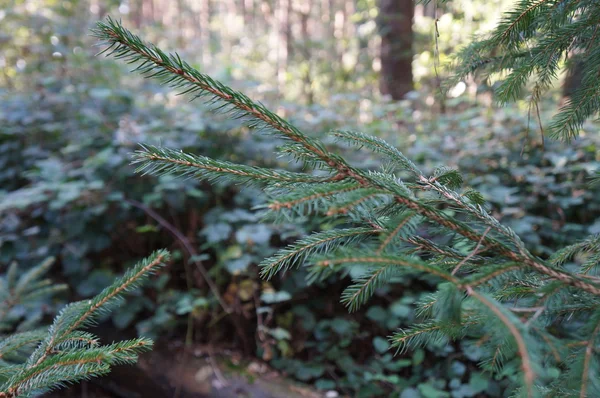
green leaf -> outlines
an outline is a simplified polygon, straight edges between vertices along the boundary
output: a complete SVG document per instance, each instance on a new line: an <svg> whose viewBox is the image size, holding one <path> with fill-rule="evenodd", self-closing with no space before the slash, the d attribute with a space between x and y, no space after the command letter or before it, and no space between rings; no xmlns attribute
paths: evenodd
<svg viewBox="0 0 600 398"><path fill-rule="evenodd" d="M376 351L381 354L385 353L389 348L390 346L389 342L385 339L381 337L375 337L373 340L373 345Z"/></svg>
<svg viewBox="0 0 600 398"><path fill-rule="evenodd" d="M414 366L418 366L423 363L423 362L425 358L425 352L423 349L419 348L420 349L415 350L412 357L413 364Z"/></svg>
<svg viewBox="0 0 600 398"><path fill-rule="evenodd" d="M390 305L389 309L392 314L397 317L405 319L410 317L412 313L412 309L411 306L404 304L401 300L397 300Z"/></svg>
<svg viewBox="0 0 600 398"><path fill-rule="evenodd" d="M366 314L367 318L375 322L382 323L383 323L387 320L388 314L388 313L383 307L379 306L373 306L368 309L368 310Z"/></svg>
<svg viewBox="0 0 600 398"><path fill-rule="evenodd" d="M273 336L276 340L291 340L291 334L285 329L278 327L277 328L271 329L269 330L269 334Z"/></svg>
<svg viewBox="0 0 600 398"><path fill-rule="evenodd" d="M291 299L292 297L290 293L286 291L280 291L276 292L263 292L261 295L261 300L266 303L269 304L277 303L287 301Z"/></svg>
<svg viewBox="0 0 600 398"><path fill-rule="evenodd" d="M315 381L315 387L320 390L332 390L336 388L336 384L335 381L326 379L319 379Z"/></svg>
<svg viewBox="0 0 600 398"><path fill-rule="evenodd" d="M346 335L350 333L353 329L355 324L351 321L341 318L340 319L339 317L332 320L330 325L333 330L338 334L341 335Z"/></svg>
<svg viewBox="0 0 600 398"><path fill-rule="evenodd" d="M429 384L428 384L423 383L418 385L418 389L424 398L449 398L451 397L450 393L440 390Z"/></svg>

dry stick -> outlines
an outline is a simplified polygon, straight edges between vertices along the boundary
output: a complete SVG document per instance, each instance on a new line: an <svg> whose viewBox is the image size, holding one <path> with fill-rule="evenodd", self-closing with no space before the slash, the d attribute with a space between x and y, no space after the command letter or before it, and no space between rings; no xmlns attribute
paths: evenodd
<svg viewBox="0 0 600 398"><path fill-rule="evenodd" d="M137 201L130 199L126 199L126 202L142 210L149 216L155 220L163 227L169 231L175 238L179 240L188 253L210 289L222 308L227 314L231 313L229 306L224 301L219 292L218 288L214 282L210 277L206 269L201 262L197 259L198 254L191 244L186 236L185 236L171 224L152 209Z"/></svg>
<svg viewBox="0 0 600 398"><path fill-rule="evenodd" d="M538 307L529 307L531 308L525 307L509 307L508 309L512 311L512 312L525 313L532 312L536 312L540 310L544 310L546 308L542 306Z"/></svg>
<svg viewBox="0 0 600 398"><path fill-rule="evenodd" d="M436 80L436 85L439 92L440 98L440 110L442 114L446 113L446 107L445 94L442 88L441 82L441 78L438 71L440 63L439 40L440 34L439 30L439 26L438 5L436 0L434 7L434 17L435 21L434 28L435 43L434 58L434 69Z"/></svg>
<svg viewBox="0 0 600 398"><path fill-rule="evenodd" d="M187 349L191 346L193 335L193 313L191 310L188 315L187 325L185 339L185 343L181 361L180 366L181 371L183 371L187 365L188 359L189 349ZM177 379L177 381L173 395L173 398L179 398L183 385L183 378Z"/></svg>
<svg viewBox="0 0 600 398"><path fill-rule="evenodd" d="M534 326L531 328L539 332L538 333L550 348L553 356L557 363L558 363L562 362L562 358L558 350L555 346L553 342L547 337L545 333L538 328Z"/></svg>
<svg viewBox="0 0 600 398"><path fill-rule="evenodd" d="M210 364L217 379L221 384L221 386L227 386L228 384L219 367L215 360L214 355L214 351L212 345L209 345L207 351Z"/></svg>
<svg viewBox="0 0 600 398"><path fill-rule="evenodd" d="M477 244L474 250L466 257L455 267L451 273L451 275L455 275L458 271L462 265L463 265L470 259L479 252L479 249L488 232L491 230L491 227L488 227L483 234Z"/></svg>
<svg viewBox="0 0 600 398"><path fill-rule="evenodd" d="M541 138L542 150L546 149L545 148L544 130L541 118L539 104L538 102L535 103L537 118L541 134Z"/></svg>

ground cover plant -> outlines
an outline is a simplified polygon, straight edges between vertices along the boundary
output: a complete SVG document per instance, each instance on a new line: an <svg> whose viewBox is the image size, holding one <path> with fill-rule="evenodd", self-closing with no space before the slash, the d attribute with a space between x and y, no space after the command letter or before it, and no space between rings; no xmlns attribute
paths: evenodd
<svg viewBox="0 0 600 398"><path fill-rule="evenodd" d="M365 276L365 264L354 264L319 279L311 278L312 267L300 267L267 280L259 278L258 264L281 248L313 232L358 226L341 215L328 215L329 205L319 201L316 211L270 214L259 183L252 186L223 178L217 184L169 175L140 176L129 163L138 142L261 168L304 171L317 176L325 172L272 154L286 139L254 133L224 112L211 112L155 83L123 72L127 64L93 56L87 28L108 10L86 13L87 1L15 3L17 8L1 11L0 62L6 62L0 77L0 273L15 259L21 276L51 256L57 257L50 269L54 279L71 287L56 298L42 297L31 306L12 306L11 316L25 317L25 323L1 332L10 333L49 323L65 302L93 298L138 259L159 248L168 247L173 258L161 274L90 331L106 343L138 334L158 339L157 352L144 356L139 366L118 367L112 376L50 395L113 394L103 386L129 386L120 376L137 371L168 349L170 359L184 362L205 343L215 347L218 361L222 351L225 368L256 378L237 358L265 362L286 375L323 391L334 390L348 396L454 397L507 396L523 383L519 352L509 352L499 373L478 365L490 357L487 333L471 333L458 339L429 339L417 348L394 352L387 337L399 330L408 330L423 319L417 304L429 301L441 280L418 273L400 272L375 289L370 299L350 314L338 298L350 283ZM282 41L262 45L266 30L248 31L239 42L220 31L221 18L232 9L203 10L199 16L213 15L210 28L172 13L146 15L150 2L177 9L189 3L146 0L129 4L132 13L117 12L138 31L179 52L191 64L267 105L299 130L316 137L321 131L359 129L391 142L427 176L434 175L440 163L459 170L467 184L485 198L485 210L519 235L530 254L546 261L558 250L600 232L600 184L590 186L590 176L600 167L598 125L595 121L584 122L581 136L567 144L551 140L539 145L558 99L557 88L547 87L538 102L528 98L501 109L492 105L481 76L495 89L494 98L503 100L502 74L476 73L477 99L472 76L464 77L469 94L459 95L460 84L443 93L447 72L433 67L431 31L438 29L435 47L443 62L480 24L492 23L486 14L499 0L482 3L472 0L464 15L458 3L417 5L413 64L415 91L399 102L377 96L376 54L379 33L368 29L377 6L373 0L321 2L305 14L293 5L289 21L295 30L306 20L309 28L329 24L325 7L351 6L344 34L316 30L308 36L287 38L287 69L267 55ZM355 147L329 134L321 136L324 147L364 172L391 169L387 158ZM533 25L519 25L518 31L541 25L549 32L547 7L539 18L534 13L553 2L520 3L513 16ZM463 243L419 224L414 233L440 246L453 245L465 259L477 245ZM582 321L565 309L563 320L546 326L552 335L569 339ZM531 34L514 59L518 62L542 65L536 35ZM576 55L583 63L593 51L579 39L549 67L560 73L564 60ZM551 21L583 27L582 39L594 42L593 21L585 16ZM561 267L576 273L591 257L586 250L568 259ZM502 44L496 52L481 51L482 70L491 71L497 51L514 54ZM565 368L560 360L549 362L548 381L560 376ZM199 41L170 40L185 31L204 35ZM463 220L461 213L443 203L436 204L447 216ZM469 259L461 269L487 261L489 251ZM576 2L553 11L577 12L586 2ZM410 173L398 169L397 177L412 183ZM21 352L23 362L35 347L35 343ZM415 253L422 260L433 260L428 253ZM530 314L514 311L525 323ZM285 10L286 1L276 2L276 9ZM506 305L520 308L520 298ZM280 15L271 19L279 30ZM517 31L510 40L523 39ZM108 12L117 14L115 2Z"/></svg>
<svg viewBox="0 0 600 398"><path fill-rule="evenodd" d="M312 234L261 262L261 274L268 279L297 265L308 267L310 278L316 282L353 265L363 265L364 271L341 296L350 311L357 309L371 297L375 289L399 274L411 274L438 281L438 290L419 304L420 322L389 337L391 344L400 351L420 346L430 341L478 336L485 353L481 367L500 374L507 360L519 358L522 385L515 392L525 396L553 394L586 396L596 389L593 375L597 372L594 352L598 330L597 298L600 289L593 271L598 264L599 236L593 236L562 250L545 260L531 254L517 235L490 215L480 194L472 189L461 189L463 181L458 171L442 166L427 177L403 154L382 140L352 131L338 131L331 133L340 140L368 149L390 160L383 170L367 171L357 168L258 103L190 67L176 55L169 55L154 46L146 44L114 20L99 24L95 34L107 43L109 53L137 64L137 70L195 97L206 97L209 102L243 120L256 130L272 133L288 142L278 150L319 173L291 172L241 165L156 146L144 146L134 156L141 172L159 174L174 174L217 181L229 178L244 183L260 183L271 198L268 207L274 215L290 219L315 212L343 220L344 227ZM568 270L562 265L573 256L586 252L588 257L578 270Z"/></svg>

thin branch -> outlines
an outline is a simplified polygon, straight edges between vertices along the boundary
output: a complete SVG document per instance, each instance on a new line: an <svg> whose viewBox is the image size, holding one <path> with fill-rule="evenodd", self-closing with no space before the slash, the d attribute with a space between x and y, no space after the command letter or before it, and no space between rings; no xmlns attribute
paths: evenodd
<svg viewBox="0 0 600 398"><path fill-rule="evenodd" d="M580 391L580 398L587 398L587 386L589 377L590 367L591 358L594 351L594 347L597 335L600 331L600 321L596 326L589 339L587 343L584 360L584 366L582 376L582 383Z"/></svg>
<svg viewBox="0 0 600 398"><path fill-rule="evenodd" d="M190 243L187 237L184 235L176 228L152 209L141 203L135 200L130 199L126 199L126 202L143 211L149 216L155 220L164 228L174 236L183 246L194 263L217 300L224 311L229 315L232 311L221 296L217 286L208 273L206 269L198 258L198 253Z"/></svg>
<svg viewBox="0 0 600 398"><path fill-rule="evenodd" d="M525 341L522 335L515 325L496 306L485 297L473 289L469 286L466 287L467 292L470 296L474 297L487 307L503 322L515 339L521 358L528 398L533 396L533 386L535 378L535 374L532 367L532 362L527 349Z"/></svg>
<svg viewBox="0 0 600 398"><path fill-rule="evenodd" d="M128 276L128 278L119 286L110 292L93 304L75 321L64 331L57 334L53 334L40 357L35 363L31 364L28 368L34 368L44 361L47 357L51 355L57 341L59 341L81 326L101 308L112 299L127 291L133 284L155 267L162 263L166 256L169 256L164 252L158 254L154 260L148 263L136 273Z"/></svg>
<svg viewBox="0 0 600 398"><path fill-rule="evenodd" d="M412 215L408 216L398 224L398 225L386 238L377 249L376 254L381 254L382 252L389 244L393 239L408 222L412 219Z"/></svg>
<svg viewBox="0 0 600 398"><path fill-rule="evenodd" d="M549 1L550 0L542 0L537 3L535 3L530 6L519 15L507 28L504 32L501 37L501 40L504 40L510 34L512 30L529 12L538 7Z"/></svg>
<svg viewBox="0 0 600 398"><path fill-rule="evenodd" d="M354 263L361 264L359 263L387 264L398 265L434 275L460 286L459 279L436 267L428 264L417 261L388 256L373 257L369 256L359 257L334 258L317 262L321 266L330 266L335 264Z"/></svg>
<svg viewBox="0 0 600 398"><path fill-rule="evenodd" d="M491 227L488 227L483 234L477 244L473 251L467 256L455 267L451 273L451 275L455 275L458 271L462 265L463 265L474 256L479 252L479 249L483 241L488 233L491 229Z"/></svg>

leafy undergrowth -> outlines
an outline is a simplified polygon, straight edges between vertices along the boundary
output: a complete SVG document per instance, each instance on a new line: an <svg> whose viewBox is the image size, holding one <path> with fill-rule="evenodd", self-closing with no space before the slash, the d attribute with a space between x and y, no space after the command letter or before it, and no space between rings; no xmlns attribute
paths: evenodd
<svg viewBox="0 0 600 398"><path fill-rule="evenodd" d="M303 272L295 272L268 284L256 275L259 261L309 231L330 229L336 226L320 220L302 225L264 223L261 214L262 194L223 183L215 188L195 181L134 176L129 156L138 142L153 143L248 164L264 165L278 142L254 138L233 122L209 115L181 102L167 108L155 104L156 89L150 86L143 97L126 90L82 84L74 87L54 82L35 94L0 98L0 211L0 263L16 260L26 268L51 255L58 258L53 270L59 279L70 284L73 298L91 297L123 271L117 267L160 247L170 246L175 258L169 270L151 283L146 295L136 294L108 321L123 333L133 330L152 337L227 345L263 359L280 371L324 391L334 390L350 396L453 397L500 396L517 376L519 362L510 360L497 380L475 368L481 357L480 342L466 339L460 344L433 343L415 351L393 355L384 336L413 323L415 302L424 299L434 285L399 276L392 286L378 290L369 305L351 316L337 300L352 273L309 286ZM426 94L398 103L368 103L355 113L353 95L332 97L326 108L342 110L334 114L316 105L304 111L288 103L283 109L304 131L324 131L334 127L363 129L384 136L428 170L440 164L454 165L467 175L466 182L482 193L497 216L522 236L531 252L541 257L600 229L600 190L586 186L590 175L600 167L598 125L586 125L586 134L570 146L554 141L536 146L540 132L529 131L527 113L515 106L500 110L476 106L465 100L451 105L446 116L429 111ZM349 156L362 165L378 167L374 161L344 148ZM202 267L218 289L218 297L210 291ZM573 263L586 261L575 257Z"/></svg>

